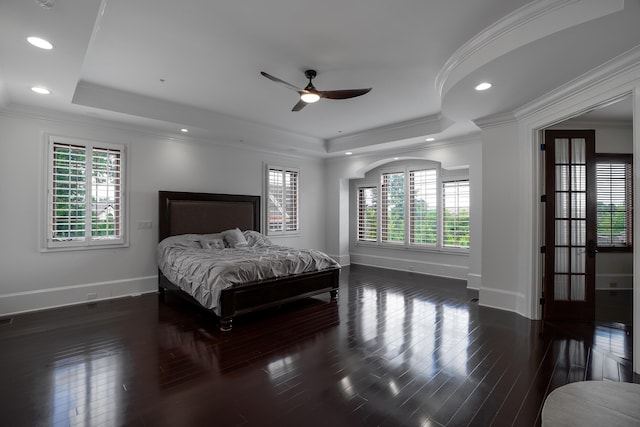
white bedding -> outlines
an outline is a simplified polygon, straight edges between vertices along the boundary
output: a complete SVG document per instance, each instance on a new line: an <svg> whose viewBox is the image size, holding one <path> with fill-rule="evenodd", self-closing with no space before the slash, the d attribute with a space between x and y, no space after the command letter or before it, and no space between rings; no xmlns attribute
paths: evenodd
<svg viewBox="0 0 640 427"><path fill-rule="evenodd" d="M227 246L219 250L211 242L222 238L221 234L209 235L197 235L193 234L168 237L158 244L157 253L158 266L164 275L173 283L188 293L205 307L219 314L217 309L221 290L244 283L331 268L340 267L338 263L327 255L319 251L310 249L297 249L273 244L263 235L255 231L244 231L243 234L248 242L247 246L231 248Z"/></svg>

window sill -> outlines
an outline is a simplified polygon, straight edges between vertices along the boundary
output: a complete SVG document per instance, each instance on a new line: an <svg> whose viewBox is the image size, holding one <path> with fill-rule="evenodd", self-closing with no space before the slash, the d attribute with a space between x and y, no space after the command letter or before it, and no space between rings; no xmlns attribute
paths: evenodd
<svg viewBox="0 0 640 427"><path fill-rule="evenodd" d="M122 242L124 243L102 244L91 244L89 245L85 244L81 245L57 246L46 247L40 248L40 252L47 253L63 252L74 251L95 250L104 249L111 249L128 248L129 246L128 242Z"/></svg>
<svg viewBox="0 0 640 427"><path fill-rule="evenodd" d="M288 233L266 234L266 235L269 239L288 238L293 237L297 237L301 236L301 232L290 232Z"/></svg>
<svg viewBox="0 0 640 427"><path fill-rule="evenodd" d="M465 256L469 256L469 249L457 248L428 247L410 246L403 243L383 243L373 242L357 241L356 246L372 248L385 249L400 251L421 252L430 253L452 255Z"/></svg>

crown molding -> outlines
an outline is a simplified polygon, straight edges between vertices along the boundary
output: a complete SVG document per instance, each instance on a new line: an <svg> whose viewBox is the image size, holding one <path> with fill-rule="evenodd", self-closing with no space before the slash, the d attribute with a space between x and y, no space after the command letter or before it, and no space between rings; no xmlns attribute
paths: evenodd
<svg viewBox="0 0 640 427"><path fill-rule="evenodd" d="M573 128L579 127L586 128L602 127L611 128L625 129L632 130L633 128L633 120L626 121L614 120L593 120L571 119L567 119L558 124L568 128L574 127Z"/></svg>
<svg viewBox="0 0 640 427"><path fill-rule="evenodd" d="M570 81L565 84L517 109L514 113L518 120L532 116L538 113L549 109L561 103L570 98L579 97L595 88L608 82L614 82L619 87L623 86L640 78L640 45L639 45ZM619 94L605 102L605 104L613 102L627 95L627 93ZM593 109L594 105L590 105L587 111Z"/></svg>
<svg viewBox="0 0 640 427"><path fill-rule="evenodd" d="M350 161L354 159L388 158L405 156L412 157L421 152L437 149L467 145L476 144L481 142L481 137L480 132L473 132L475 133L445 139L431 142L422 142L405 146L401 148L391 148L361 153L348 156L333 157L326 160L335 161Z"/></svg>
<svg viewBox="0 0 640 427"><path fill-rule="evenodd" d="M168 123L174 123L178 126L183 126L200 129L206 134L214 137L233 140L258 146L265 145L279 146L286 142L291 143L301 151L308 151L315 152L319 155L326 155L324 139L296 133L275 127L237 117L201 108L129 92L84 81L80 81L77 86L72 100L72 104L96 108L126 115Z"/></svg>
<svg viewBox="0 0 640 427"><path fill-rule="evenodd" d="M456 50L451 57L447 60L435 79L435 88L442 99L446 82L453 77L454 73L474 57L478 57L487 50L485 57L474 65L472 71L492 60L524 45L563 29L624 9L624 0L608 0L604 2L600 0L539 0L530 3L505 16L479 33ZM561 19L557 16L562 11L567 19ZM493 52L487 51L493 46Z"/></svg>
<svg viewBox="0 0 640 427"><path fill-rule="evenodd" d="M406 121L394 123L352 134L326 140L326 148L328 153L331 153L348 149L367 147L374 145L440 133L445 129L450 126L452 122L444 116L437 114Z"/></svg>
<svg viewBox="0 0 640 427"><path fill-rule="evenodd" d="M484 129L492 127L499 126L516 123L516 118L514 114L510 112L506 113L502 113L484 117L472 121L480 128Z"/></svg>
<svg viewBox="0 0 640 427"><path fill-rule="evenodd" d="M191 144L209 147L224 147L247 151L259 152L269 155L283 156L290 158L316 160L325 158L326 154L322 152L293 149L287 145L264 147L241 140L224 138L213 135L196 135L192 133L185 135L159 131L156 127L139 124L126 123L97 117L86 117L71 113L65 113L55 110L35 109L31 106L13 105L9 108L0 108L0 117L19 119L34 120L65 126L74 126L101 131L106 130L113 134L118 133L124 133L128 135L136 135L142 138L164 140L182 144Z"/></svg>

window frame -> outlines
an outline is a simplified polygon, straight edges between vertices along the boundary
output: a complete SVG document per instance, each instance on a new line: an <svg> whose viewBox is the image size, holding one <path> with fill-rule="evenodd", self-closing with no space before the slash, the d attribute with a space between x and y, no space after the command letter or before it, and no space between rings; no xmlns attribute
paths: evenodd
<svg viewBox="0 0 640 427"><path fill-rule="evenodd" d="M263 218L264 222L264 233L271 237L283 236L284 237L301 235L301 203L300 199L301 193L301 176L299 167L286 166L269 163L264 163L264 202L263 204L264 214ZM288 173L293 173L296 175L295 204L296 228L287 230L286 215L284 215L281 224L281 230L271 230L270 227L272 223L270 219L271 183L270 175L272 171L281 171L283 176L284 183L284 175ZM286 196L287 187L283 187L281 196L284 200Z"/></svg>
<svg viewBox="0 0 640 427"><path fill-rule="evenodd" d="M403 245L407 246L407 204L406 200L407 190L407 173L406 168L402 169L396 169L384 170L380 172L379 181L379 192L378 190L379 206L378 239L381 244L393 246ZM402 230L403 236L402 240L390 240L389 237L390 234L388 225L386 228L386 232L382 230L385 229L384 225L389 222L386 214L388 201L384 197L388 193L384 184L386 175L397 175L402 174L402 193L402 210L403 214L402 221Z"/></svg>
<svg viewBox="0 0 640 427"><path fill-rule="evenodd" d="M43 205L40 210L42 218L40 235L41 239L40 250L45 252L119 248L128 247L129 241L128 156L128 145L124 143L116 143L77 138L65 137L57 135L45 135L43 189L43 194L41 198ZM86 150L85 169L87 178L85 184L86 198L84 214L85 219L85 234L82 239L66 240L53 239L53 204L54 152L55 146L73 145ZM91 179L93 175L93 164L91 164L94 150L106 150L119 151L119 183L118 187L119 197L119 220L120 236L116 238L93 238L91 231L93 209L91 208L93 190L94 186Z"/></svg>
<svg viewBox="0 0 640 427"><path fill-rule="evenodd" d="M357 240L360 242L370 244L378 242L379 236L380 213L379 200L380 199L379 192L379 187L374 183L366 183L357 187L357 213L356 226ZM369 231L371 227L364 227L362 223L367 222L365 217L366 215L362 208L367 206L363 204L362 196L365 190L371 190L371 189L375 190L375 226L373 229L375 233L375 238L372 239L368 238L361 238L361 235L366 235Z"/></svg>
<svg viewBox="0 0 640 427"><path fill-rule="evenodd" d="M459 183L466 183L468 194L467 196L469 200L468 206L465 208L469 211L468 216L469 217L467 226L469 229L468 233L470 243L470 219L471 217L470 212L471 208L470 193L471 187L469 178L457 178L453 179L449 179L444 179L441 184L441 195L442 205L440 209L441 217L440 223L441 243L442 248L449 250L451 249L456 250L469 250L470 246L451 245L447 245L445 237L446 227L446 218L445 211L447 208L445 202L447 196L446 193L445 188L448 184L455 183L457 186L456 195L458 199L460 194L459 187ZM460 210L461 208L457 203L454 209Z"/></svg>
<svg viewBox="0 0 640 427"><path fill-rule="evenodd" d="M469 253L470 247L444 246L443 241L444 220L443 207L443 186L445 182L458 181L465 181L469 183L469 190L471 190L471 185L467 168L450 170L443 169L438 162L424 160L424 164L420 162L410 162L378 169L374 175L355 181L353 188L356 192L355 201L355 225L355 245L360 246L373 246L382 248L445 253L465 255ZM425 170L436 170L436 195L435 199L436 207L436 244L412 243L411 204L411 187L410 178L413 172ZM383 197L382 184L384 174L404 173L404 242L386 241L382 239L382 224ZM377 185L378 195L378 219L376 240L361 240L359 222L360 194L361 188L367 188ZM471 203L469 199L469 210L471 210Z"/></svg>
<svg viewBox="0 0 640 427"><path fill-rule="evenodd" d="M634 225L633 216L634 204L633 193L634 189L633 162L633 154L623 153L596 153L595 161L596 165L595 192L596 190L596 215L598 215L598 197L597 193L598 187L598 182L597 167L599 163L604 163L608 164L615 163L622 163L628 165L630 173L629 178L625 177L625 207L630 199L631 203L630 209L626 208L628 215L626 219L627 223L626 231L627 243L618 245L601 246L597 238L596 239L597 250L600 252L633 252L633 229ZM598 228L596 219L596 235ZM628 243L630 239L631 243Z"/></svg>
<svg viewBox="0 0 640 427"><path fill-rule="evenodd" d="M419 248L430 248L432 249L441 247L441 232L442 212L441 208L442 184L442 170L438 167L407 167L407 173L408 177L407 184L407 192L409 199L407 203L408 207L407 219L409 222L409 226L407 238L408 240L408 246ZM435 233L435 243L416 243L414 228L414 215L413 208L415 204L414 197L415 192L412 190L416 186L411 184L415 178L415 172L421 172L423 171L435 171L435 183L434 187L435 193L432 195L428 195L428 197L433 197L436 204L435 210L436 210L435 224L436 228Z"/></svg>

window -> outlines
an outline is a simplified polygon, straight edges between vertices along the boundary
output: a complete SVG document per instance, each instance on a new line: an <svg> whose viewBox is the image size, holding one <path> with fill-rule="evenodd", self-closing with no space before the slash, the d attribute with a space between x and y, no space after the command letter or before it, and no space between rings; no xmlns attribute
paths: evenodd
<svg viewBox="0 0 640 427"><path fill-rule="evenodd" d="M358 190L358 240L363 241L377 241L378 207L377 209L378 193L378 188L374 186L372 187L360 187Z"/></svg>
<svg viewBox="0 0 640 427"><path fill-rule="evenodd" d="M448 247L469 248L469 210L470 206L469 195L469 180L458 180L460 181L443 182L443 247Z"/></svg>
<svg viewBox="0 0 640 427"><path fill-rule="evenodd" d="M445 182L440 175L441 169L437 167L415 168L409 166L386 172L384 171L378 174L379 185L373 185L365 181L357 187L357 242L402 245L415 248L425 248L468 249L470 242L469 232L470 190L467 174L455 173L455 177L465 178L455 180L451 172L446 175Z"/></svg>
<svg viewBox="0 0 640 427"><path fill-rule="evenodd" d="M410 195L410 244L436 245L438 232L437 207L437 173L436 169L430 169L426 170L418 170L410 171L409 191Z"/></svg>
<svg viewBox="0 0 640 427"><path fill-rule="evenodd" d="M299 173L297 169L272 166L267 166L267 233L272 235L277 234L290 234L299 232Z"/></svg>
<svg viewBox="0 0 640 427"><path fill-rule="evenodd" d="M125 241L125 224L124 181L125 147L120 145L70 140L54 137L49 140L48 159L47 214L47 229L46 248L66 248L111 245L123 245Z"/></svg>
<svg viewBox="0 0 640 427"><path fill-rule="evenodd" d="M404 172L398 173L386 173L382 174L382 204L381 239L385 242L404 242L405 219L404 204Z"/></svg>
<svg viewBox="0 0 640 427"><path fill-rule="evenodd" d="M597 224L597 240L599 249L632 248L633 220L633 198L632 155L612 154L598 154L596 161Z"/></svg>

